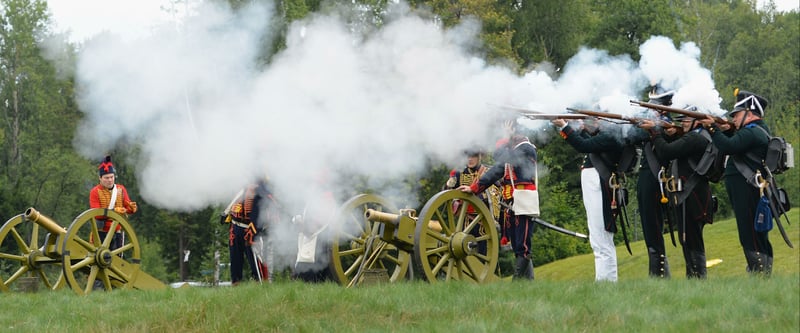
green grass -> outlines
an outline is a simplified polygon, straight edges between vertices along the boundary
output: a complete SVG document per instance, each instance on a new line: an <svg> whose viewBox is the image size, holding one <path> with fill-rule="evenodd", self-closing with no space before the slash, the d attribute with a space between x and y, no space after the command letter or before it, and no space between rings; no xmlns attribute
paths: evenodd
<svg viewBox="0 0 800 333"><path fill-rule="evenodd" d="M246 284L233 288L186 288L157 291L118 290L110 293L94 293L81 297L68 290L0 294L0 330L7 332L361 332L728 332L800 332L800 269L798 249L788 249L776 231L772 233L776 267L771 278L750 277L746 272L733 221L727 220L709 226L705 233L709 257L723 259L722 263L710 268L708 281L685 280L680 249L669 247L673 276L670 280L648 279L643 243L633 243L634 256L629 256L623 247L619 247L620 281L616 283L595 283L592 255L570 258L536 268L536 281L486 284L408 282L363 286L349 290L333 284L310 285L297 282L283 281L267 285ZM793 212L792 225L788 227L794 243L800 246L797 212Z"/></svg>
<svg viewBox="0 0 800 333"><path fill-rule="evenodd" d="M704 237L707 259L722 259L721 263L708 268L708 280L714 280L719 278L745 276L746 261L739 241L735 219L726 219L704 227ZM800 270L800 227L799 208L789 211L790 226L783 222L794 248L789 248L782 238L776 225L770 233L770 239L774 253L774 262L773 275L799 274ZM594 279L594 258L592 254L571 257L535 268L536 277L548 280L590 281ZM633 255L628 253L624 245L617 248L619 281L648 278L648 259L646 247L643 241L630 243ZM685 279L685 264L679 242L676 238L677 246L673 246L669 235L665 234L667 256L673 279ZM675 237L679 236L675 231Z"/></svg>

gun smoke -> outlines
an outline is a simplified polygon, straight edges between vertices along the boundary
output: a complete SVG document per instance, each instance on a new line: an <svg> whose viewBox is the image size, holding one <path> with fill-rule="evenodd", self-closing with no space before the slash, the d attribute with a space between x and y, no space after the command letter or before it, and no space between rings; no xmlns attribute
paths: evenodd
<svg viewBox="0 0 800 333"><path fill-rule="evenodd" d="M246 182L267 175L277 197L297 212L320 198L321 191L349 185L343 174L365 178L373 191L407 198L408 203L423 203L428 198L414 198L411 190L391 183L395 180L424 173L432 162L460 166L462 149L477 144L489 148L501 134L499 123L493 123L500 111L490 103L511 104L551 113L564 113L566 107L590 108L624 114L638 112L627 100L640 99L646 86L655 82L677 91L674 100L719 113L719 98L708 71L699 65L699 49L692 43L683 43L678 50L670 39L657 36L643 44L638 64L627 55L612 55L602 50L583 48L558 72L533 71L520 75L510 68L486 63L478 54L480 23L472 19L448 30L411 10L405 2L393 4L380 29L355 28L341 14L317 15L293 23L287 31L286 46L265 64L258 61L265 45L272 45L274 5L255 4L234 12L220 5L204 4L182 22L181 30L168 25L139 40L122 40L106 34L82 44L76 71L79 105L85 116L75 142L76 149L87 158L96 158L124 143L134 142L141 150L137 155L137 180L143 199L162 208L185 212L225 204ZM551 126L547 121L521 121L535 132Z"/></svg>

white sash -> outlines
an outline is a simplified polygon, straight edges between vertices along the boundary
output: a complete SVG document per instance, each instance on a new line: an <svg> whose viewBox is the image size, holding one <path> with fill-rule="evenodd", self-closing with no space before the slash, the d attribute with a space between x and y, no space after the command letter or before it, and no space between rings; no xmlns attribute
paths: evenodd
<svg viewBox="0 0 800 333"><path fill-rule="evenodd" d="M244 194L244 189L241 189L234 197L227 207L225 208L224 212L225 216L229 214L232 207L238 200L240 196Z"/></svg>
<svg viewBox="0 0 800 333"><path fill-rule="evenodd" d="M111 196L108 208L109 209L113 210L115 207L116 199L118 191L118 187L119 186L115 185L111 193Z"/></svg>

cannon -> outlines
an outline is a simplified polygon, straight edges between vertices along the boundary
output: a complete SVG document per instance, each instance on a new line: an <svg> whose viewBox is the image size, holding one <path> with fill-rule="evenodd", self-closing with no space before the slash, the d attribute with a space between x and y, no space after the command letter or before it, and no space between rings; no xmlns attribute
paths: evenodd
<svg viewBox="0 0 800 333"><path fill-rule="evenodd" d="M497 224L487 206L476 196L455 190L441 191L428 200L416 217L414 210L398 209L384 198L371 194L358 195L345 202L341 207L333 224L330 270L335 280L341 284L349 287L363 283L366 273L381 274L383 279L392 282L419 277L431 283L456 280L482 283L505 279L497 274L499 247ZM467 214L467 205L474 207L474 213Z"/></svg>
<svg viewBox="0 0 800 333"><path fill-rule="evenodd" d="M0 291L7 292L20 289L17 285L25 281L32 281L53 291L68 285L76 294L83 295L95 290L130 289L163 289L167 286L157 279L140 270L141 256L141 249L135 233L125 217L109 209L89 209L78 215L66 229L32 207L24 213L11 218L0 228ZM110 246L114 233L110 232L101 240L95 216L106 216L114 220L110 230L114 230L118 227L124 238L122 247L112 250Z"/></svg>

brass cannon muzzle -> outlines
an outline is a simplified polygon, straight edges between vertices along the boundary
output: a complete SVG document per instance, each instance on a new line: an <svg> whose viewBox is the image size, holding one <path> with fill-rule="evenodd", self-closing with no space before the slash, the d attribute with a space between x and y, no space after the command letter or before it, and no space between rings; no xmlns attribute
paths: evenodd
<svg viewBox="0 0 800 333"><path fill-rule="evenodd" d="M389 224L396 226L400 224L401 217L407 216L416 221L417 219L413 210L400 210L403 215L383 212L372 209L367 209L364 215L367 220L374 222L379 222ZM428 228L439 232L443 231L439 221L432 220L428 222Z"/></svg>
<svg viewBox="0 0 800 333"><path fill-rule="evenodd" d="M66 230L48 217L44 216L32 207L26 210L25 214L25 218L38 224L53 234L62 235L66 234Z"/></svg>
<svg viewBox="0 0 800 333"><path fill-rule="evenodd" d="M388 223L394 225L398 225L399 221L401 215L397 214L383 212L372 209L367 209L364 215L365 219L375 222Z"/></svg>

